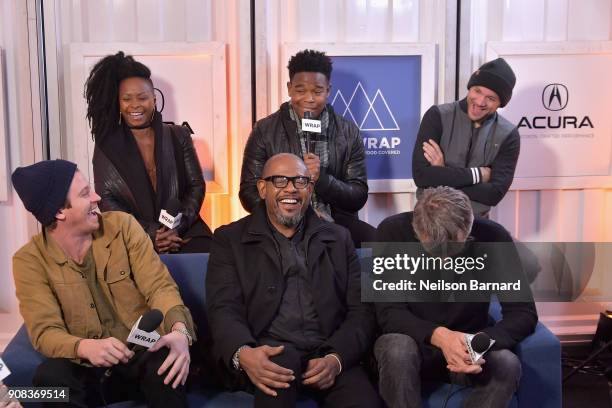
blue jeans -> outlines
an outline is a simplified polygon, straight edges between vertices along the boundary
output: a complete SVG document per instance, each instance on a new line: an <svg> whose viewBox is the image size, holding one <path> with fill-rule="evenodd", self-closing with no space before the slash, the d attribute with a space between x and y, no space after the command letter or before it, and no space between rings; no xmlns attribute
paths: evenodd
<svg viewBox="0 0 612 408"><path fill-rule="evenodd" d="M374 352L378 367L379 377L379 391L386 404L391 408L401 407L412 408L421 407L421 374L422 358L417 343L409 336L397 333L381 335L375 343ZM486 353L482 372L478 374L453 374L451 377L454 384L472 386L472 391L463 402L463 407L502 407L507 406L518 387L521 374L521 366L518 357L509 350L497 350Z"/></svg>

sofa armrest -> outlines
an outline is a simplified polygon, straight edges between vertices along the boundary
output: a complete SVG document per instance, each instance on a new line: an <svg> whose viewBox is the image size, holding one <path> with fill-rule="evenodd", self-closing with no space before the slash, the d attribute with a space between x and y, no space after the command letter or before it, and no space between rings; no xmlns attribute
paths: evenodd
<svg viewBox="0 0 612 408"><path fill-rule="evenodd" d="M2 358L12 372L3 382L9 386L32 386L32 380L37 368L45 359L45 357L33 349L26 329L23 324L16 334L9 343L2 354Z"/></svg>
<svg viewBox="0 0 612 408"><path fill-rule="evenodd" d="M523 406L554 407L562 407L562 389L561 378L562 374L561 361L561 344L557 337L542 323L538 322L534 333L518 344L515 351L521 362L522 368L522 374L517 394L519 407Z"/></svg>
<svg viewBox="0 0 612 408"><path fill-rule="evenodd" d="M561 378L562 374L561 361L561 344L557 337L542 323L538 322L535 329L534 333L527 337L517 345L514 351L521 362L522 374L517 395L519 407L529 407L533 406L544 407L562 407L562 395ZM489 313L493 320L497 321L502 318L500 303L494 295L491 300Z"/></svg>

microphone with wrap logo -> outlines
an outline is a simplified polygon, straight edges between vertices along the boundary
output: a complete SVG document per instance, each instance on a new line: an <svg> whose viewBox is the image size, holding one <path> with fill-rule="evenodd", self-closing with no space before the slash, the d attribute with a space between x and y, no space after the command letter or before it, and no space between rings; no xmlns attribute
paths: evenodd
<svg viewBox="0 0 612 408"><path fill-rule="evenodd" d="M492 340L489 335L483 332L479 332L475 334L465 334L465 339L472 364L475 364L491 347L496 341ZM442 407L446 408L450 397L452 394L452 390L456 382L456 373L450 372L449 374L451 385L448 390Z"/></svg>
<svg viewBox="0 0 612 408"><path fill-rule="evenodd" d="M137 346L141 346L147 349L151 347L159 340L160 336L155 330L163 320L163 313L157 309L151 309L151 310L142 315L134 324L127 339L128 344L128 349L132 350ZM112 371L112 367L105 371L104 376L102 379L111 377Z"/></svg>
<svg viewBox="0 0 612 408"><path fill-rule="evenodd" d="M472 363L476 363L493 345L496 341L491 339L489 335L483 332L479 332L475 334L465 334L465 337L468 350Z"/></svg>
<svg viewBox="0 0 612 408"><path fill-rule="evenodd" d="M306 139L306 153L315 153L315 146L317 139L317 134L321 134L321 121L319 120L312 119L312 113L309 111L305 111L304 116L301 122L301 128L305 135Z"/></svg>
<svg viewBox="0 0 612 408"><path fill-rule="evenodd" d="M8 389L2 382L5 378L9 376L11 373L4 361L0 357L0 385L4 385L0 390L0 405L5 406L9 405L9 403L17 403L14 405L20 407L18 399L14 397L10 396ZM1 405L4 403L5 405Z"/></svg>
<svg viewBox="0 0 612 408"><path fill-rule="evenodd" d="M163 225L169 229L173 229L179 226L183 214L179 212L181 207L181 203L178 199L174 198L170 198L166 204L166 209L162 209L160 212L159 219L158 221Z"/></svg>
<svg viewBox="0 0 612 408"><path fill-rule="evenodd" d="M11 372L6 365L2 359L0 357L0 381L4 380L7 377L11 374Z"/></svg>

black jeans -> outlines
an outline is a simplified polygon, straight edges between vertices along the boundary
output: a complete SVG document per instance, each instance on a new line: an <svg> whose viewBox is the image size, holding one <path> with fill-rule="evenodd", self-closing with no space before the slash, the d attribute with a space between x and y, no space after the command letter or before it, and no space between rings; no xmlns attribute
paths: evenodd
<svg viewBox="0 0 612 408"><path fill-rule="evenodd" d="M397 333L383 334L375 343L374 350L379 372L379 388L381 396L389 408L421 408L421 377L423 373L423 363L419 347L414 339L407 335ZM472 408L494 408L507 406L518 387L521 374L521 365L517 356L508 349L490 351L483 356L486 362L481 373L472 375L466 374L454 374L450 376L452 383L462 386L473 386L471 393L463 402L463 407ZM447 381L445 377L439 381Z"/></svg>
<svg viewBox="0 0 612 408"><path fill-rule="evenodd" d="M187 407L187 402L184 387L180 385L175 389L162 383L168 371L161 376L156 373L168 354L168 348L163 348L156 352L139 351L127 364L120 364L114 367L111 376L103 380L105 368L87 367L63 358L54 358L46 360L38 367L33 380L33 385L39 387L69 387L70 403L48 403L43 405L47 407L95 407L121 401L144 398L150 407Z"/></svg>

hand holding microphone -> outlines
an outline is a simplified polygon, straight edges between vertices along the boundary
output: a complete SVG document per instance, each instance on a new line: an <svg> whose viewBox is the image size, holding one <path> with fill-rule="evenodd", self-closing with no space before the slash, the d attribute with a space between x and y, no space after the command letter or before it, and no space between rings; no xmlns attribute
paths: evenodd
<svg viewBox="0 0 612 408"><path fill-rule="evenodd" d="M182 214L180 211L181 205L180 201L175 198L170 198L167 203L166 208L160 211L159 221L161 225L160 229L157 230L154 244L157 252L164 253L178 251L183 243L183 240L179 237L176 229L180 224L182 218Z"/></svg>
<svg viewBox="0 0 612 408"><path fill-rule="evenodd" d="M156 235L154 245L157 252L161 254L179 251L184 242L184 240L180 238L176 230L169 230L164 227L162 227L156 231Z"/></svg>
<svg viewBox="0 0 612 408"><path fill-rule="evenodd" d="M466 360L464 364L455 365L450 364L446 367L452 372L459 372L469 374L476 374L482 372L482 365L486 362L483 358L484 354L491 348L495 341L491 339L489 335L483 332L479 332L475 334L463 333L465 344L467 348L467 352L469 356L469 360Z"/></svg>
<svg viewBox="0 0 612 408"><path fill-rule="evenodd" d="M10 370L6 365L0 357L0 408L18 408L22 407L18 400L10 396L9 393L8 387L5 386L2 381L11 374Z"/></svg>
<svg viewBox="0 0 612 408"><path fill-rule="evenodd" d="M180 212L181 202L175 198L171 198L167 200L166 209L162 209L160 212L159 221L161 224L169 229L174 229L179 226L182 218L182 213Z"/></svg>
<svg viewBox="0 0 612 408"><path fill-rule="evenodd" d="M163 313L157 309L152 309L143 315L134 325L131 330L127 340L129 347L114 338L110 338L99 340L93 340L99 344L108 340L112 343L113 347L120 348L116 343L117 342L122 346L123 354L121 359L116 362L112 361L112 364L102 364L98 365L91 361L94 366L100 366L111 367L104 374L105 379L112 375L112 366L116 365L120 361L125 364L134 356L134 348L138 345L149 349L160 338L159 334L154 330L160 325L163 320ZM81 341L81 344L88 339Z"/></svg>
<svg viewBox="0 0 612 408"><path fill-rule="evenodd" d="M127 363L134 354L124 343L113 337L102 339L84 339L80 341L77 350L77 357L89 361L94 367L112 367L120 362Z"/></svg>
<svg viewBox="0 0 612 408"><path fill-rule="evenodd" d="M489 337L484 333L480 333L474 345L468 343L477 336L456 331L450 330L442 326L435 329L431 337L431 344L441 349L447 362L447 368L452 372L457 372L469 374L476 374L482 371L481 365L485 362L481 357L488 349L488 347L479 355L477 359L473 359L474 355L469 352L476 346L478 350L484 350L480 347L482 340L482 335Z"/></svg>
<svg viewBox="0 0 612 408"><path fill-rule="evenodd" d="M320 160L316 153L315 148L317 140L317 135L321 133L321 121L319 120L311 119L312 115L310 111L304 111L304 117L301 122L302 130L304 133L306 139L305 143L307 152L303 159L310 173L311 177L314 182L318 180L320 173Z"/></svg>
<svg viewBox="0 0 612 408"><path fill-rule="evenodd" d="M8 377L11 373L9 369L0 357L0 381L4 380L7 376Z"/></svg>
<svg viewBox="0 0 612 408"><path fill-rule="evenodd" d="M112 367L120 362L127 363L134 355L133 349L136 344L131 344L128 348L124 343L113 337L102 339L82 339L79 343L77 350L77 356L82 359L88 360L91 364L97 367ZM153 332L159 325L163 319L162 313L158 309L153 309L142 316L132 329L133 332L135 328L145 331Z"/></svg>
<svg viewBox="0 0 612 408"><path fill-rule="evenodd" d="M22 406L19 401L15 398L10 396L8 387L2 383L0 379L0 408L21 408Z"/></svg>

